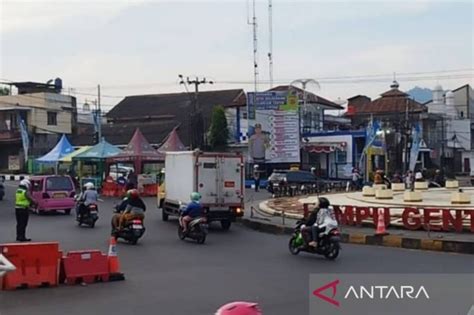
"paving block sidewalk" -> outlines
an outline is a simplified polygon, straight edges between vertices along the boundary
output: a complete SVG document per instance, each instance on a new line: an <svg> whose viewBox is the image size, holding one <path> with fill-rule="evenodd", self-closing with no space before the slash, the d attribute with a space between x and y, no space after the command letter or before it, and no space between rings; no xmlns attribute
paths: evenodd
<svg viewBox="0 0 474 315"><path fill-rule="evenodd" d="M340 226L342 243L371 245L411 249L426 250L461 253L466 254L474 254L474 235L469 233L449 233L420 231L416 231L397 229L388 229L389 235L382 236L374 235L375 231L373 228L364 227ZM263 232L275 234L292 234L297 220L287 217L283 219L281 216L274 216L268 215L268 212L260 212L259 208L260 202L254 202L247 205L244 217L239 221L245 226ZM251 217L250 207L254 207L253 217Z"/></svg>

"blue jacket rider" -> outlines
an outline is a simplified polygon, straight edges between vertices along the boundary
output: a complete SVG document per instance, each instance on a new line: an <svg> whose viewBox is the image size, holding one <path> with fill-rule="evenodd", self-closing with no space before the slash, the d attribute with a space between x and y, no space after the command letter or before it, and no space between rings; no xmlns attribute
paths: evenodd
<svg viewBox="0 0 474 315"><path fill-rule="evenodd" d="M188 223L194 219L203 216L203 209L200 203L201 196L198 192L193 192L190 197L191 201L187 206L185 210L183 210L182 215L181 226L183 227L183 231L186 232L187 230Z"/></svg>

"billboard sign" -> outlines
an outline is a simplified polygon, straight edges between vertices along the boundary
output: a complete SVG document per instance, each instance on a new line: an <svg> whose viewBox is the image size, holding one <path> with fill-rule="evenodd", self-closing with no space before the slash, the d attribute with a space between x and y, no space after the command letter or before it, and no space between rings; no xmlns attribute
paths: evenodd
<svg viewBox="0 0 474 315"><path fill-rule="evenodd" d="M252 163L257 163L261 164L270 163L300 163L300 144L298 106L298 97L283 91L274 91L272 92L266 92L248 93L247 98L247 103L249 107L249 116L251 120L249 131L249 158Z"/></svg>

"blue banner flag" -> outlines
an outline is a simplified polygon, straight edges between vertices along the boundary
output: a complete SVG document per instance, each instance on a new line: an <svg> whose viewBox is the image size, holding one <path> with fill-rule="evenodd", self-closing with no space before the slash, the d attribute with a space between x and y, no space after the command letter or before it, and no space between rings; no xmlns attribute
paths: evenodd
<svg viewBox="0 0 474 315"><path fill-rule="evenodd" d="M366 129L366 140L364 148L361 157L359 161L359 169L364 171L365 174L365 166L367 153L368 149L372 146L376 139L379 131L381 130L381 126L379 122L376 120L372 119L369 123Z"/></svg>
<svg viewBox="0 0 474 315"><path fill-rule="evenodd" d="M20 129L23 147L24 153L24 158L26 164L28 157L29 141L28 130L26 125L23 119L21 119L20 122Z"/></svg>
<svg viewBox="0 0 474 315"><path fill-rule="evenodd" d="M422 137L422 128L420 123L418 123L413 127L412 132L412 143L410 152L409 169L413 172L414 172L420 149Z"/></svg>

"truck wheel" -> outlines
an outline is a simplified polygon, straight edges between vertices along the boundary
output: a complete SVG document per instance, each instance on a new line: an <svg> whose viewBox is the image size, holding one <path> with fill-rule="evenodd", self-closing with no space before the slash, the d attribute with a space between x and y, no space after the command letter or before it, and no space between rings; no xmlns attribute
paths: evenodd
<svg viewBox="0 0 474 315"><path fill-rule="evenodd" d="M162 221L168 221L169 217L169 216L166 212L164 208L162 208Z"/></svg>
<svg viewBox="0 0 474 315"><path fill-rule="evenodd" d="M65 211L65 215L70 215L71 211L71 209L66 209Z"/></svg>
<svg viewBox="0 0 474 315"><path fill-rule="evenodd" d="M231 225L231 222L227 220L223 220L220 222L221 224L222 229L226 231L230 229Z"/></svg>

